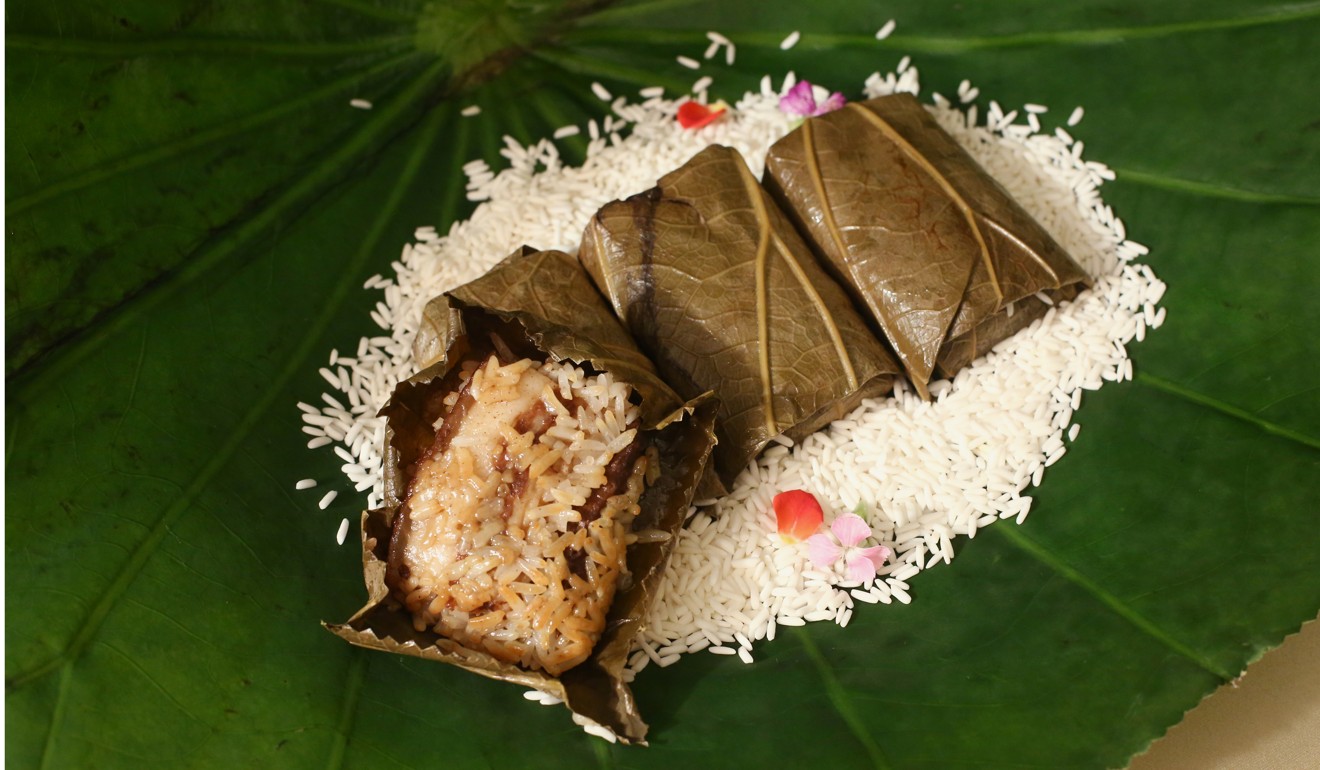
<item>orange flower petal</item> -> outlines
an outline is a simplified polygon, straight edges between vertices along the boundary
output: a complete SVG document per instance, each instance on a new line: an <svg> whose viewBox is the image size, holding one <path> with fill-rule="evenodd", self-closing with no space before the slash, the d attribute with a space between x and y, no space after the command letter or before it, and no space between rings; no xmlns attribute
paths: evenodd
<svg viewBox="0 0 1320 770"><path fill-rule="evenodd" d="M811 536L823 523L823 510L814 495L803 490L789 490L776 495L773 499L772 504L776 514L778 533L791 542L802 541Z"/></svg>
<svg viewBox="0 0 1320 770"><path fill-rule="evenodd" d="M707 125L720 117L728 110L723 106L713 109L709 106L689 101L679 106L676 118L683 128L694 129Z"/></svg>

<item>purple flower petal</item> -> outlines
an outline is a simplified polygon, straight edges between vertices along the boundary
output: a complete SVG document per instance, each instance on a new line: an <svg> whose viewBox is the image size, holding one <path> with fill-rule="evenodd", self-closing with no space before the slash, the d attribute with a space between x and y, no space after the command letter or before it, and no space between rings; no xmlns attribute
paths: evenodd
<svg viewBox="0 0 1320 770"><path fill-rule="evenodd" d="M872 531L868 524L859 516L849 513L838 517L831 523L831 529L843 546L848 547L856 546L871 536Z"/></svg>
<svg viewBox="0 0 1320 770"><path fill-rule="evenodd" d="M869 582L875 578L877 568L874 562L863 553L858 553L847 560L847 573L849 581L855 581L863 583Z"/></svg>
<svg viewBox="0 0 1320 770"><path fill-rule="evenodd" d="M801 80L791 90L780 99L779 106L780 110L787 113L806 117L815 114L816 104L811 83L805 80Z"/></svg>
<svg viewBox="0 0 1320 770"><path fill-rule="evenodd" d="M808 556L813 565L822 568L831 568L842 553L842 549L830 538L824 534L816 534L807 538Z"/></svg>
<svg viewBox="0 0 1320 770"><path fill-rule="evenodd" d="M828 99L815 110L814 115L822 115L841 108L846 104L846 100L842 93L836 91L828 97Z"/></svg>

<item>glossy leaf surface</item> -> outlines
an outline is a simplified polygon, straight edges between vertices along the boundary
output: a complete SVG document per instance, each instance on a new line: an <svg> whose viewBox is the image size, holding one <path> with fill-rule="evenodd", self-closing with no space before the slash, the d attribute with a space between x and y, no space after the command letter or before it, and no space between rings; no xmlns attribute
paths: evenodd
<svg viewBox="0 0 1320 770"><path fill-rule="evenodd" d="M653 2L601 10L503 5L398 2L25 3L7 5L6 759L15 767L436 767L685 766L713 756L726 765L1120 767L1203 695L1320 611L1315 500L1320 498L1320 394L1313 357L1320 279L1320 141L1314 95L1320 5L1242 0L983 4L932 2L794 4ZM520 700L517 689L438 664L352 649L318 627L363 602L359 553L333 543L338 520L360 514L332 454L306 452L295 401L316 401L327 350L354 348L377 296L359 287L390 264L417 225L447 226L464 214L462 164L479 155L495 163L505 132L524 142L604 113L589 84L597 80L617 94L654 83L685 90L697 76L673 57L701 55L712 28L738 43L737 68L706 64L726 99L788 70L854 97L865 75L912 53L926 92L953 94L964 77L1003 105L1048 104L1047 126L1083 104L1086 120L1070 131L1120 176L1104 193L1167 284L1168 324L1134 349L1137 379L1086 398L1080 438L1048 475L1024 527L996 525L964 545L954 565L921 575L910 606L862 607L847 629L814 625L759 648L754 666L704 655L643 673L633 687L651 729L651 749L605 748L569 723L565 712ZM872 35L892 15L900 28L884 42ZM324 512L315 503L331 487L341 492ZM794 28L803 36L787 53L778 44ZM317 490L294 492L294 481L319 478ZM580 160L584 142L572 139L565 155Z"/></svg>
<svg viewBox="0 0 1320 770"><path fill-rule="evenodd" d="M989 333L993 316L1032 295L1082 283L1087 276L1068 254L937 123L916 98L906 93L851 104L803 124L771 147L767 157L766 185L807 235L814 250L868 312L901 361L918 393L924 396L938 361L949 377L961 367L947 364L942 350L956 339L982 330L985 351L1012 332ZM975 357L961 356L961 365Z"/></svg>
<svg viewBox="0 0 1320 770"><path fill-rule="evenodd" d="M661 179L654 190L603 206L588 226L579 256L595 283L667 381L688 398L713 390L720 402L715 465L726 485L778 434L798 439L852 410L864 398L888 393L897 367L848 302L841 288L829 279L786 218L757 181L736 149L711 145Z"/></svg>

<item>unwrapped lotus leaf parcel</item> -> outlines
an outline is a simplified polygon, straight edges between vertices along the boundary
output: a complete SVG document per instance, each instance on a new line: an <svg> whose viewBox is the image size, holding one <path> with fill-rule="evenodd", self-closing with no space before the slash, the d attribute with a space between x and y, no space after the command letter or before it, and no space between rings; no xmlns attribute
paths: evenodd
<svg viewBox="0 0 1320 770"><path fill-rule="evenodd" d="M686 654L706 651L752 663L755 643L774 639L779 628L826 620L847 627L857 605L912 601L910 581L922 570L954 558L953 540L1001 520L1025 521L1033 501L1026 493L1080 436L1073 418L1086 392L1133 376L1125 346L1165 320L1158 303L1166 287L1140 259L1147 249L1127 239L1123 225L1098 194L1113 172L1083 155L1083 145L1066 130L1081 119L1082 109L1068 106L1060 119L1040 104L1007 111L992 100L980 107L977 90L964 80L953 100L931 94L930 113L1093 276L1093 285L960 371L954 378L930 383L931 402L899 383L890 397L866 401L852 413L795 445L782 439L745 468L726 497L696 501L629 663L629 677L648 665L669 666ZM481 203L469 220L453 223L446 235L422 226L393 265L393 277L373 276L364 286L381 297L370 317L377 329L349 356L333 350L321 373L331 388L318 406L300 404L311 449L332 445L355 492L366 493L365 507L381 506L384 420L376 415L396 383L416 372L411 347L427 300L474 279L522 244L574 252L589 220L602 205L643 191L712 142L735 147L759 177L768 148L800 119L780 109L780 100L797 82L792 72L778 85L766 76L758 92L745 94L718 119L692 130L674 120L683 102L706 103L711 77L702 76L693 94L667 98L660 89L643 89L635 101L594 88L609 114L588 124L589 150L581 167L564 166L552 138L525 147L506 136L502 170L478 160L465 165L468 197ZM866 545L886 547L893 554L872 580L850 580L844 558L826 568L809 558L807 544L780 537L771 501L778 492L795 489L811 491L824 506L826 524L849 513L859 514L872 530ZM868 98L903 92L920 95L919 74L905 56L894 72L870 74L862 89ZM555 699L533 690L527 698L549 703ZM587 731L613 739L608 730L588 724ZM712 32L712 47L733 46ZM579 133L564 126L557 137Z"/></svg>

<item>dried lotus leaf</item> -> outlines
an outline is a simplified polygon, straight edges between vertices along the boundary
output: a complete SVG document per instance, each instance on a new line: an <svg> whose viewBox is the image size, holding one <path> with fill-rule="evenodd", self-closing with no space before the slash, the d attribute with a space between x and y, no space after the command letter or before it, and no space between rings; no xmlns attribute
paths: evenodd
<svg viewBox="0 0 1320 770"><path fill-rule="evenodd" d="M736 150L716 145L703 150L648 192L603 206L588 226L578 258L665 379L684 397L714 390L720 401L715 466L726 485L778 434L799 440L856 407L862 399L887 393L898 368L852 306L843 290L823 271L788 220L759 185Z"/></svg>
<svg viewBox="0 0 1320 770"><path fill-rule="evenodd" d="M1037 294L1079 286L1089 279L1068 254L934 119L910 94L898 94L858 103L809 120L773 145L766 159L765 186L792 217L830 272L847 286L858 305L865 308L905 368L909 379L922 396L937 367L947 375L967 363L967 350L987 350L1021 324L1006 317L1008 306Z"/></svg>
<svg viewBox="0 0 1320 770"><path fill-rule="evenodd" d="M524 248L496 266L485 276L446 295L432 306L444 323L435 337L449 340L444 357L398 386L381 414L387 418L386 459L386 507L363 513L363 562L369 602L344 624L326 624L328 629L355 645L449 663L491 678L541 690L563 700L573 712L613 730L624 742L644 742L646 729L623 674L627 656L656 595L670 553L713 445L714 401L705 395L684 403L655 375L648 361L628 344L628 337L592 288L574 258L561 252L537 252ZM512 354L579 363L628 381L640 398L644 424L659 461L660 473L641 495L635 530L656 529L671 536L630 545L626 555L631 581L614 596L605 629L588 659L558 676L503 661L483 651L468 648L429 629L416 630L411 614L391 598L385 575L389 567L389 541L411 470L432 440L444 396L454 390L461 362L488 354L497 344L508 346Z"/></svg>

